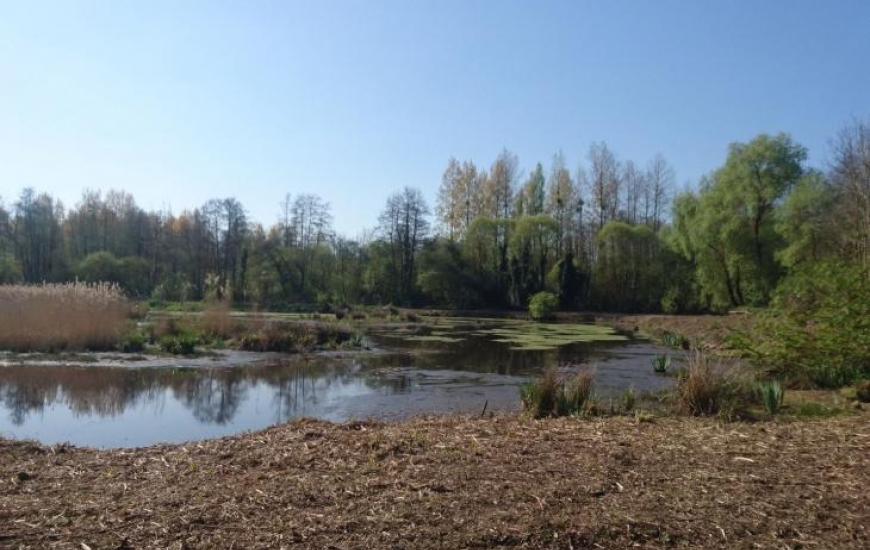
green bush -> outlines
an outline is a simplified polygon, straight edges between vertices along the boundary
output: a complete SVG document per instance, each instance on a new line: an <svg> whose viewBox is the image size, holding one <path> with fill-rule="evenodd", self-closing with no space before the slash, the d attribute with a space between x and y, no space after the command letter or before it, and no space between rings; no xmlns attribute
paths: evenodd
<svg viewBox="0 0 870 550"><path fill-rule="evenodd" d="M532 296L529 302L529 311L531 318L537 321L541 321L551 319L558 305L558 300L556 296L549 292L543 291Z"/></svg>
<svg viewBox="0 0 870 550"><path fill-rule="evenodd" d="M194 353L196 345L199 343L199 338L195 333L189 332L182 332L174 335L167 335L160 339L159 345L163 351L174 355L190 355Z"/></svg>
<svg viewBox="0 0 870 550"><path fill-rule="evenodd" d="M741 350L765 371L793 386L813 386L827 388L841 387L870 374L870 356L866 351L870 346L870 279L866 270L859 266L835 262L824 262L801 269L784 280L777 289L772 310L760 315L751 332L744 332L731 340L732 345Z"/></svg>
<svg viewBox="0 0 870 550"><path fill-rule="evenodd" d="M124 339L121 343L121 350L126 353L137 353L144 350L146 341L146 336L142 333L138 331L131 331Z"/></svg>

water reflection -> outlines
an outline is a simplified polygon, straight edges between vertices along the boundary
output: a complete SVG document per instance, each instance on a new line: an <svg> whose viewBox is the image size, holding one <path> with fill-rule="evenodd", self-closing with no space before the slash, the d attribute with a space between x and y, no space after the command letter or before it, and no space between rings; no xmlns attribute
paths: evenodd
<svg viewBox="0 0 870 550"><path fill-rule="evenodd" d="M177 442L226 435L263 427L301 416L338 420L371 417L398 417L427 412L478 411L487 403L490 410L518 407L517 385L546 366L584 361L614 346L568 345L552 351L516 351L479 337L453 343L412 342L385 331L371 336L379 349L394 351L346 356L294 358L242 366L174 368L37 365L0 366L0 436L38 439L46 443L67 442L104 447L145 445L163 441ZM640 350L638 358L628 354L621 367L618 358L601 374L603 387L647 389L658 382L649 375L647 351Z"/></svg>

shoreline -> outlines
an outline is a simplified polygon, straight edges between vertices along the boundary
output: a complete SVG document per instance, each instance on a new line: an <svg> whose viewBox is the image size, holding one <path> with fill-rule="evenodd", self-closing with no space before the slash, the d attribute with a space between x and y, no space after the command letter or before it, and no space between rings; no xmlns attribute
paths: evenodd
<svg viewBox="0 0 870 550"><path fill-rule="evenodd" d="M870 436L867 411L825 420L728 423L716 419L667 417L641 422L631 417L532 420L519 415L422 417L404 421L332 423L305 419L255 432L189 444L106 450L62 446L48 447L24 441L0 440L0 521L9 527L0 536L0 548L230 548L451 548L474 547L523 548L722 548L783 547L866 548L870 542L870 494L866 489L870 467Z"/></svg>

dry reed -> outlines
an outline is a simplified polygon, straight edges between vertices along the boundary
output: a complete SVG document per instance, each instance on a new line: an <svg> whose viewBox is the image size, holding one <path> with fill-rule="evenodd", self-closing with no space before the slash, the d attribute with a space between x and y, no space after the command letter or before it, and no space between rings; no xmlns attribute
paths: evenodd
<svg viewBox="0 0 870 550"><path fill-rule="evenodd" d="M117 285L101 283L89 284L75 282L63 284L23 285L0 285L0 349L23 352L30 351L95 350L111 349L115 346L124 327L129 308L127 300Z"/></svg>

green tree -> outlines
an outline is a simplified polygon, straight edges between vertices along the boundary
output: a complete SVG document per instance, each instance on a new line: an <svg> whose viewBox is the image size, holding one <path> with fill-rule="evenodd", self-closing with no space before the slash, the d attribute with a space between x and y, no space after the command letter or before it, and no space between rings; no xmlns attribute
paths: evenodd
<svg viewBox="0 0 870 550"><path fill-rule="evenodd" d="M684 195L675 201L675 223L677 248L697 266L699 283L711 307L722 307L766 304L783 272L777 258L786 243L776 228L776 207L803 176L806 150L785 134L775 136L761 135L747 144L737 143L731 145L725 165L703 182L698 196Z"/></svg>

